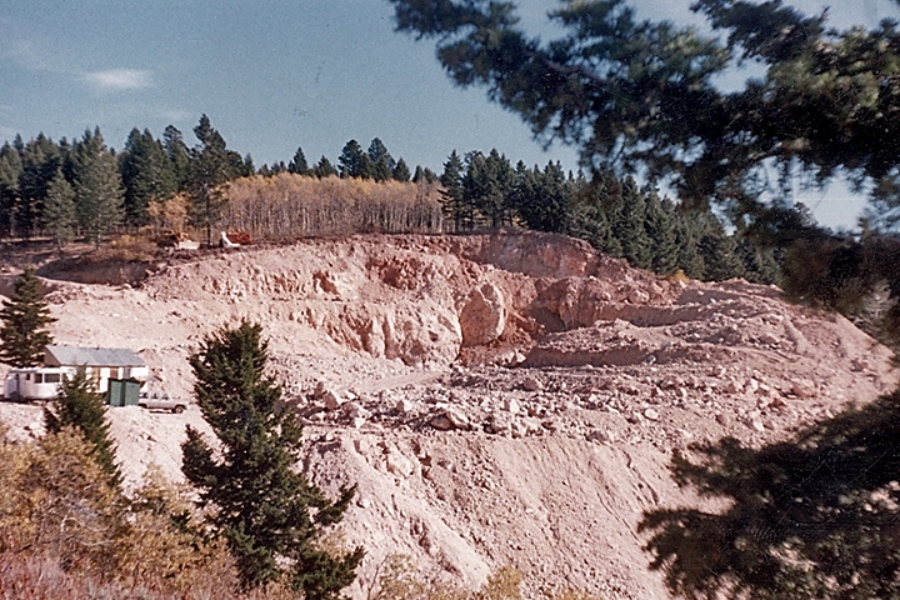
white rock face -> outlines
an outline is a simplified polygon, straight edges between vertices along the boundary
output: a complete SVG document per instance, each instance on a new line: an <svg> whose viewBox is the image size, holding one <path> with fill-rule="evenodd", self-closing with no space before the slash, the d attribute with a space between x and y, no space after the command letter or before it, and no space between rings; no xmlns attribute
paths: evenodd
<svg viewBox="0 0 900 600"><path fill-rule="evenodd" d="M487 344L497 339L505 329L508 316L508 310L501 290L492 283L486 283L471 293L459 316L459 320L464 346L474 346Z"/></svg>
<svg viewBox="0 0 900 600"><path fill-rule="evenodd" d="M359 308L355 313L342 315L338 328L333 337L353 348L364 350L375 358L399 359L406 364L411 365L433 361L448 362L458 354L461 338L458 322L449 310L430 302L417 304L403 302L389 306L367 306Z"/></svg>

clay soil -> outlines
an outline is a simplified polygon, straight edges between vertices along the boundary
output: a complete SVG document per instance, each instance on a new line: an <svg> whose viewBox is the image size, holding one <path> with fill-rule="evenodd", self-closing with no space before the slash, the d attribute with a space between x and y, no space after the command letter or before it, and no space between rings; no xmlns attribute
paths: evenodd
<svg viewBox="0 0 900 600"><path fill-rule="evenodd" d="M246 320L261 323L269 340L271 370L304 423L308 450L301 467L327 491L354 482L360 491L342 526L346 544L364 544L368 553L352 596L363 599L379 565L391 554L409 554L422 570L474 588L499 566L510 565L522 571L531 597L542 588L576 586L613 598L669 598L659 573L649 571L644 537L636 531L644 511L663 506L696 505L697 499L671 482L668 465L673 453L695 442L731 436L755 446L786 438L802 427L836 414L848 403L865 404L898 384L890 352L843 318L787 303L778 289L735 280L719 284L667 281L595 253L586 244L556 235L499 235L466 237L370 236L302 241L290 246L242 249L154 263L129 283L74 283L71 276L47 281L57 343L131 348L141 353L166 391L190 399L193 384L187 358L211 331ZM210 434L196 405L180 416L119 407L108 411L124 472L132 485L152 463L175 481L180 480L180 445L188 422ZM40 407L0 402L0 416L16 440L42 434ZM5 291L18 271L15 264L4 268Z"/></svg>

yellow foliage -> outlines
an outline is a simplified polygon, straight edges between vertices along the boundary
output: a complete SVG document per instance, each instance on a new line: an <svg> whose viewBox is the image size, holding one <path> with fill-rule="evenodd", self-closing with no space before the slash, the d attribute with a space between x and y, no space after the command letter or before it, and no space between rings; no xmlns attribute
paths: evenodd
<svg viewBox="0 0 900 600"><path fill-rule="evenodd" d="M148 469L144 484L130 500L108 485L108 477L91 457L92 448L76 429L66 428L58 434L49 434L36 443L6 442L5 430L0 423L0 590L34 578L44 581L45 592L31 597L73 599L87 596L76 590L108 590L107 597L131 597L136 589L147 600L177 597L190 598L297 600L287 581L275 582L264 589L246 593L240 591L234 561L223 542L206 539L184 489L169 484L157 468ZM368 592L367 600L521 600L522 574L509 566L494 571L479 591L470 591L436 577L425 577L415 569L409 556L389 556L378 569L375 583ZM346 543L339 531L319 540L319 547L338 556L346 553ZM600 600L584 592L568 590L552 595L553 600ZM58 570L51 578L44 575Z"/></svg>
<svg viewBox="0 0 900 600"><path fill-rule="evenodd" d="M675 273L665 276L665 280L675 283L686 285L690 282L690 278L686 275L682 269L678 269Z"/></svg>
<svg viewBox="0 0 900 600"><path fill-rule="evenodd" d="M520 572L509 566L503 566L491 573L486 583L477 591L469 591L445 581L425 577L415 567L410 556L404 555L392 555L387 557L377 570L375 583L368 591L367 600L521 600L523 578ZM545 592L545 597L551 600L602 600L602 598L583 590L566 588L555 592Z"/></svg>
<svg viewBox="0 0 900 600"><path fill-rule="evenodd" d="M114 239L107 245L97 249L82 258L86 263L98 263L104 261L113 260L130 262L135 261L148 261L153 259L157 247L145 237L140 235L135 236L126 234Z"/></svg>
<svg viewBox="0 0 900 600"><path fill-rule="evenodd" d="M66 568L75 568L86 571L96 569L100 572L114 568L114 555L111 551L119 531L118 516L122 507L117 491L108 484L108 476L92 456L93 448L76 429L67 427L57 434L48 434L28 453L27 462L17 485L18 495L14 513L26 517L18 532L20 548L45 553L57 557Z"/></svg>
<svg viewBox="0 0 900 600"><path fill-rule="evenodd" d="M179 490L166 483L159 471L151 470L145 484L131 502L108 484L108 476L91 456L92 448L74 428L64 428L59 434L47 434L36 443L10 443L0 429L0 557L13 557L14 566L26 573L36 564L55 565L69 576L128 587L150 589L168 593L191 593L191 597L235 598L238 582L232 558L223 543L206 541L193 523L191 507ZM267 594L267 598L289 598L283 593Z"/></svg>
<svg viewBox="0 0 900 600"><path fill-rule="evenodd" d="M367 593L367 600L467 600L471 595L451 584L435 580L426 581L415 568L410 557L406 555L392 555L387 557L377 570L375 586Z"/></svg>
<svg viewBox="0 0 900 600"><path fill-rule="evenodd" d="M176 236L180 236L186 231L189 218L190 199L184 194L178 194L164 201L154 199L148 206L148 212L152 225L156 231L172 231Z"/></svg>
<svg viewBox="0 0 900 600"><path fill-rule="evenodd" d="M475 592L463 589L451 583L434 578L425 578L415 568L410 557L406 555L390 555L378 568L375 586L368 591L367 600L521 600L520 586L523 578L518 571L508 566L502 567L492 573L483 587Z"/></svg>
<svg viewBox="0 0 900 600"><path fill-rule="evenodd" d="M32 460L33 449L31 445L14 444L6 440L5 428L0 433L0 480L0 552L16 551L22 548L24 541L34 539L34 526L29 517L26 498L23 493L22 484L26 472Z"/></svg>
<svg viewBox="0 0 900 600"><path fill-rule="evenodd" d="M395 233L437 233L442 230L443 220L437 187L432 185L399 182L395 181L378 182L362 179L343 179L335 177L320 179L288 173L282 173L272 177L257 176L239 179L231 183L226 192L228 203L224 211L223 225L226 229L248 231L255 239L286 240L315 235L341 235L372 232Z"/></svg>
<svg viewBox="0 0 900 600"><path fill-rule="evenodd" d="M520 600L521 596L520 586L522 582L522 575L516 570L508 566L504 566L492 573L489 577L485 585L476 596L477 600Z"/></svg>
<svg viewBox="0 0 900 600"><path fill-rule="evenodd" d="M193 522L190 504L183 497L182 490L177 489L166 480L159 469L154 464L147 471L144 484L136 493L127 520L127 529L116 541L115 549L120 575L134 583L141 582L144 586L153 581L158 588L167 585L183 590L193 587L198 573L208 567L210 563L221 562L228 553L221 543L206 544L201 538L197 524Z"/></svg>

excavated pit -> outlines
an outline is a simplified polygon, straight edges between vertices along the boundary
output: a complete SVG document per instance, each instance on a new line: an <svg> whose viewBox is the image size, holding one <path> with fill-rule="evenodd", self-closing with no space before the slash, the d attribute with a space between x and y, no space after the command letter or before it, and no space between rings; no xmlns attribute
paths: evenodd
<svg viewBox="0 0 900 600"><path fill-rule="evenodd" d="M866 403L898 382L888 351L843 318L788 304L777 289L738 281L715 284L670 282L598 254L584 243L563 236L500 234L461 236L364 236L300 241L295 245L213 253L158 266L138 287L55 281L48 297L57 320L51 331L60 343L134 348L172 394L191 396L192 381L187 359L209 332L247 320L260 323L269 339L270 367L306 425L307 454L303 466L313 480L330 491L349 481L359 484L359 495L343 524L348 544L362 543L369 552L351 595L363 599L379 565L391 553L408 553L420 567L475 587L494 569L508 563L522 571L531 597L543 586L577 586L614 598L668 598L661 576L650 571L637 526L645 509L695 504L699 501L670 481L667 466L673 452L698 441L732 436L754 446L785 438L794 430L837 413L847 402ZM131 407L108 411L126 478L135 483L151 462L179 480L180 444L188 422L209 432L195 406L182 415L147 413ZM43 432L39 407L0 404L0 416L16 439L34 438Z"/></svg>

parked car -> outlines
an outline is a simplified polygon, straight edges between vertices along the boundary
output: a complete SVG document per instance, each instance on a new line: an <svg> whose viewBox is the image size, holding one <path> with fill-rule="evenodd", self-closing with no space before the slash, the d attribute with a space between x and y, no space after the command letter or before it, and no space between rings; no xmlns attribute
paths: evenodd
<svg viewBox="0 0 900 600"><path fill-rule="evenodd" d="M150 410L164 410L179 414L183 412L187 409L187 402L183 400L172 398L165 392L154 392L150 393L144 392L140 394L138 405L142 408Z"/></svg>

